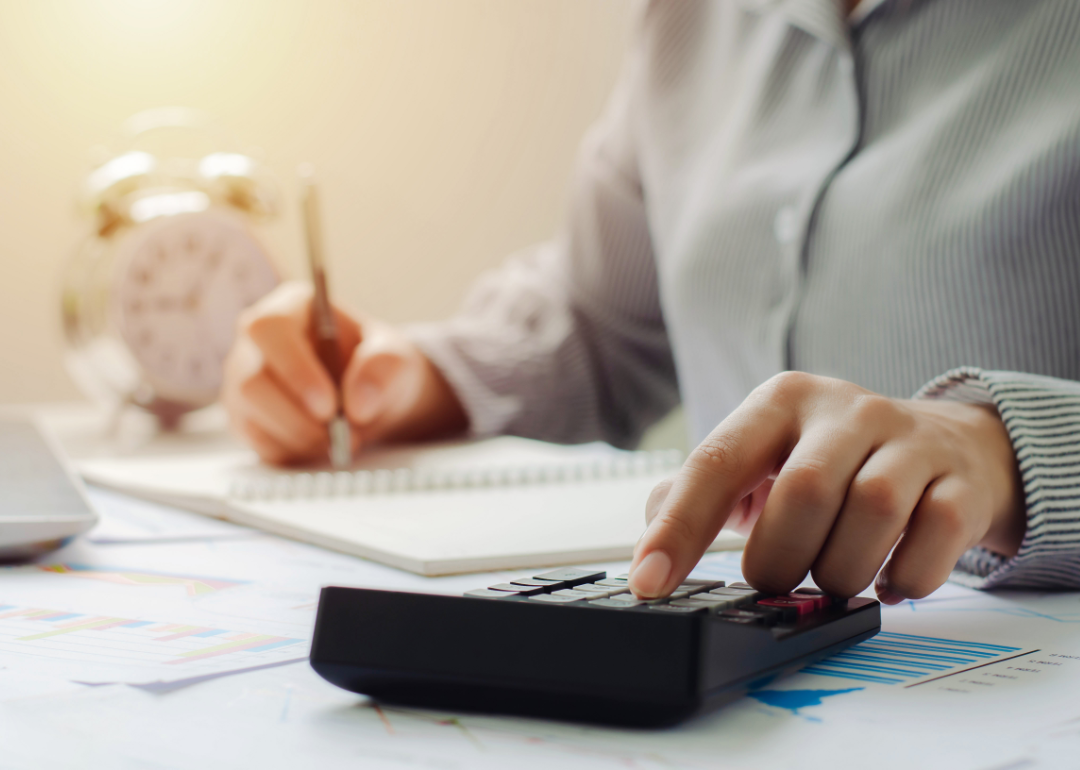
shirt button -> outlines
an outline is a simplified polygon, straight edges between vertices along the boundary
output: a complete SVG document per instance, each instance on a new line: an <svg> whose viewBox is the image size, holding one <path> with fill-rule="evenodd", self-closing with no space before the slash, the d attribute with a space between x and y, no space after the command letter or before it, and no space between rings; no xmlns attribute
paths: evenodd
<svg viewBox="0 0 1080 770"><path fill-rule="evenodd" d="M779 209L774 220L774 234L777 241L782 245L786 245L791 243L797 238L799 225L797 212L794 206L786 206Z"/></svg>

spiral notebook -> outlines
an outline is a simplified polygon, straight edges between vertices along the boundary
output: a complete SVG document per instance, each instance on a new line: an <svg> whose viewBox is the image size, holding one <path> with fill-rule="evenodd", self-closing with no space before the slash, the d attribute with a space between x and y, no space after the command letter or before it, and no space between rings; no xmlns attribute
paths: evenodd
<svg viewBox="0 0 1080 770"><path fill-rule="evenodd" d="M601 444L567 447L505 437L484 441L389 449L369 454L350 471L281 471L262 466L248 451L207 455L86 460L77 466L85 479L92 483L369 559L427 576L628 559L644 527L644 505L653 486L678 468L682 458L677 451L623 452ZM741 549L743 537L723 531L709 550Z"/></svg>

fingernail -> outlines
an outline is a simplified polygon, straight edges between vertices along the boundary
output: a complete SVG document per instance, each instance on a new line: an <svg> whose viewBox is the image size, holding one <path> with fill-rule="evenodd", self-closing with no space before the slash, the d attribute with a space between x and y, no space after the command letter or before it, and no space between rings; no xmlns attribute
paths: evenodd
<svg viewBox="0 0 1080 770"><path fill-rule="evenodd" d="M329 419L333 415L336 405L333 395L322 389L312 389L307 391L304 397L307 408L311 415L321 420Z"/></svg>
<svg viewBox="0 0 1080 770"><path fill-rule="evenodd" d="M670 577L672 569L672 563L670 558L665 552L657 550L652 552L645 556L632 571L629 577L629 585L635 595L655 598L661 595Z"/></svg>
<svg viewBox="0 0 1080 770"><path fill-rule="evenodd" d="M894 592L889 588L887 580L882 572L875 581L874 589L879 601L883 604L888 605L895 605L900 603L906 599Z"/></svg>
<svg viewBox="0 0 1080 770"><path fill-rule="evenodd" d="M895 605L900 603L905 600L902 596L898 595L887 589L876 587L876 591L878 599L882 604L889 605Z"/></svg>
<svg viewBox="0 0 1080 770"><path fill-rule="evenodd" d="M382 409L382 390L370 382L363 381L358 384L355 392L357 405L354 411L354 419L362 425L372 421Z"/></svg>

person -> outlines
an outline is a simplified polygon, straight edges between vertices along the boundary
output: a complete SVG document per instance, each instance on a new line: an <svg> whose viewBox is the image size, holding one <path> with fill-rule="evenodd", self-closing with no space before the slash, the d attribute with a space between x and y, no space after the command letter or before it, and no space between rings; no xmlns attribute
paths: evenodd
<svg viewBox="0 0 1080 770"><path fill-rule="evenodd" d="M639 597L664 597L687 575L726 521L750 531L742 565L747 581L764 591L788 592L809 574L827 592L850 597L872 584L885 603L926 596L951 576L974 587L1076 587L1080 579L1080 82L1080 5L1066 0L863 0L658 0L645 6L623 73L602 119L582 144L565 232L480 279L459 314L441 323L398 328L360 314L338 311L348 363L341 390L358 451L371 444L454 435L514 434L565 443L603 439L625 448L681 399L696 446L675 478L657 487L647 503L648 528L636 547L629 583ZM267 462L285 463L323 455L336 392L315 357L308 334L308 294L290 284L249 311L227 366L224 400L234 423Z"/></svg>

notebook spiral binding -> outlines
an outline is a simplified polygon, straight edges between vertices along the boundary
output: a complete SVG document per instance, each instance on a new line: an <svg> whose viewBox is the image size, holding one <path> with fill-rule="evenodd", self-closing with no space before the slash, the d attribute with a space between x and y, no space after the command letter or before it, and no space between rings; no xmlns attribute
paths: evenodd
<svg viewBox="0 0 1080 770"><path fill-rule="evenodd" d="M390 469L327 472L308 472L242 477L232 480L229 497L241 501L295 500L467 489L511 487L629 478L678 470L684 455L678 450L621 452L609 458L547 464L426 469Z"/></svg>

